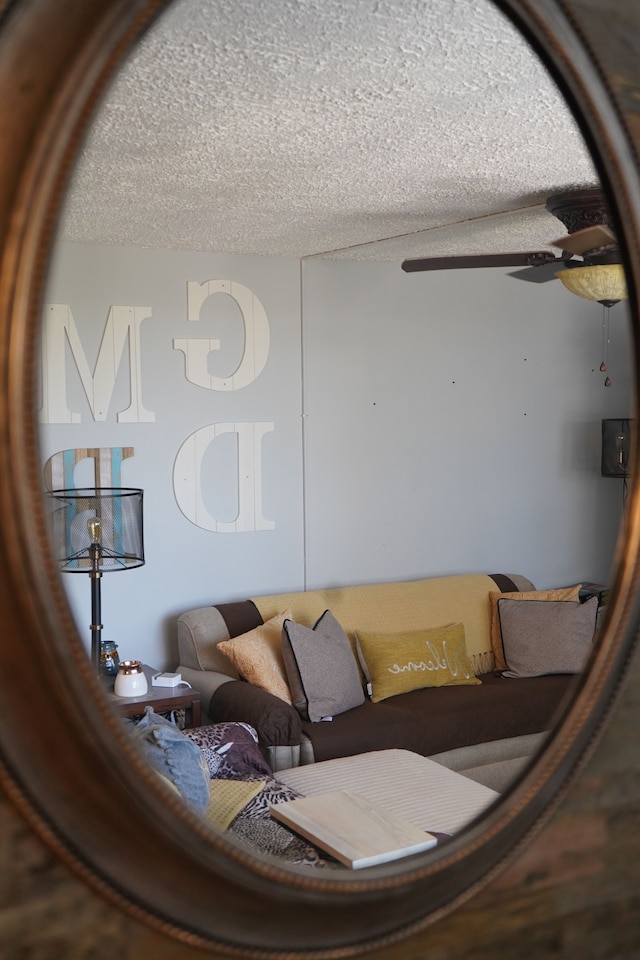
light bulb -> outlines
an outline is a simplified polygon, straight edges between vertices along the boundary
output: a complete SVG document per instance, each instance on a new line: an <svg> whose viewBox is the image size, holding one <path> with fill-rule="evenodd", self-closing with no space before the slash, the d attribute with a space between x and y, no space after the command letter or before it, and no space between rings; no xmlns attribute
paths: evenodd
<svg viewBox="0 0 640 960"><path fill-rule="evenodd" d="M87 529L92 543L99 543L102 529L102 524L100 519L96 517L92 517L87 522Z"/></svg>

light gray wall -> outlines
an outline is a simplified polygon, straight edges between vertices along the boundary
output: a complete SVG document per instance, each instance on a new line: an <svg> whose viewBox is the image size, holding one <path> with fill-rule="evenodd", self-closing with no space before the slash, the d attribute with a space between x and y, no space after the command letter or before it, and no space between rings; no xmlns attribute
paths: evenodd
<svg viewBox="0 0 640 960"><path fill-rule="evenodd" d="M304 289L308 576L312 583L363 581L474 570L524 573L540 587L570 583L582 578L606 580L620 512L622 481L600 478L600 418L628 414L629 365L626 307L620 304L611 311L610 387L605 389L601 371L602 307L571 295L557 282L542 285L513 280L506 272L491 270L404 275L397 265L316 262L305 264Z"/></svg>
<svg viewBox="0 0 640 960"><path fill-rule="evenodd" d="M600 478L600 420L610 416L629 416L629 350L625 306L612 310L608 389L600 372L602 308L568 294L559 283L525 284L495 270L405 275L397 264L286 260L61 244L52 271L46 302L70 304L91 366L110 305L151 306L153 315L142 325L142 377L144 406L156 413L155 423L117 423L116 412L128 403L127 381L120 369L112 407L105 422L94 421L69 356L66 375L70 407L81 412L81 423L42 425L42 463L59 450L86 447L134 446L136 456L123 464L122 484L145 489L145 567L102 578L104 635L119 643L121 657L136 657L163 668L175 666L175 617L189 607L271 592L471 571L524 573L542 587L589 579L607 581L621 511L622 481ZM182 514L174 496L172 474L177 452L189 434L211 422L272 421L275 427L263 440L263 509L275 529L229 534L200 529ZM222 348L211 357L211 373L228 374L242 353L242 324L238 308L224 294L210 297L198 323L186 322L186 283L225 278L250 287L266 309L271 337L268 364L254 383L233 392L210 391L187 382L183 354L172 348L173 338L220 338ZM232 446L220 449L203 463L202 483L212 510L232 520L236 496ZM88 576L64 575L81 635L89 641L90 593ZM76 470L76 485L92 485L85 460Z"/></svg>

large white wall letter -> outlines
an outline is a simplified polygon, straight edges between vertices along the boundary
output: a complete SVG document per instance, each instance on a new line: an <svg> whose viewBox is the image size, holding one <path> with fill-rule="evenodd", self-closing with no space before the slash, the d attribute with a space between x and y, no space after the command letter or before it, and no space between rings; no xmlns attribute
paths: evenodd
<svg viewBox="0 0 640 960"><path fill-rule="evenodd" d="M118 423L155 422L155 414L145 409L142 399L141 386L140 329L142 321L151 315L151 307L111 306L109 312L93 374L90 369L70 307L65 304L49 304L45 309L42 342L42 382L43 402L40 418L42 423L80 423L81 415L68 409L66 395L66 381L65 344L68 343L94 419L98 421L106 420L114 389L118 370L128 339L130 398L130 406L117 414Z"/></svg>
<svg viewBox="0 0 640 960"><path fill-rule="evenodd" d="M223 391L237 390L250 384L259 376L267 362L270 338L268 320L264 308L259 300L249 288L237 282L228 280L210 280L199 284L195 282L187 282L187 316L189 321L199 320L202 306L210 295L222 293L234 298L242 314L245 333L243 355L238 367L226 377L211 376L208 372L208 356L212 351L220 349L220 342L216 340L192 339L173 339L173 349L181 350L185 356L186 378L192 383L210 390Z"/></svg>
<svg viewBox="0 0 640 960"><path fill-rule="evenodd" d="M261 448L263 435L274 430L273 422L239 422L235 423L215 423L202 427L187 438L179 450L175 461L173 478L175 497L181 512L196 526L219 533L273 530L275 522L264 519L262 511L262 463ZM219 437L230 433L237 434L238 511L234 520L230 522L219 521L209 512L202 499L202 463L207 448Z"/></svg>
<svg viewBox="0 0 640 960"><path fill-rule="evenodd" d="M74 476L76 464L85 459L91 459L94 463L94 486L98 488L103 487L122 487L121 468L123 460L134 456L134 447L110 447L108 448L77 448L60 451L50 457L45 464L44 471L45 486L47 490L62 489L72 489L76 486Z"/></svg>

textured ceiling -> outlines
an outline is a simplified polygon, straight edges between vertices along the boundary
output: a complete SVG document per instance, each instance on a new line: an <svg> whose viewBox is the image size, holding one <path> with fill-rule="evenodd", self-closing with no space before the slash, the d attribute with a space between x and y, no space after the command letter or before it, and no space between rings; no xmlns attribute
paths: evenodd
<svg viewBox="0 0 640 960"><path fill-rule="evenodd" d="M597 184L592 162L572 117L549 77L509 21L487 0L178 0L145 38L114 83L93 126L75 175L62 228L63 239L243 254L397 259L401 257L545 248L566 230L541 208L547 196L565 188Z"/></svg>

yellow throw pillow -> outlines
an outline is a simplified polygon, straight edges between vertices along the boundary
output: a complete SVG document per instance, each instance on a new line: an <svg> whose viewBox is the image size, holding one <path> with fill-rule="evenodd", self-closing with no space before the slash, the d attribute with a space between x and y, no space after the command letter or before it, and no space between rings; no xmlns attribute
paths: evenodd
<svg viewBox="0 0 640 960"><path fill-rule="evenodd" d="M502 640L497 604L500 599L551 601L575 601L579 599L579 594L582 584L568 587L538 591L527 591L503 593L498 591L490 591L489 596L491 608L490 628L491 642L495 660L495 669L502 671L507 669Z"/></svg>
<svg viewBox="0 0 640 960"><path fill-rule="evenodd" d="M282 628L285 619L291 619L291 611L287 610L241 636L219 642L216 648L229 658L243 678L253 684L291 704L292 698L287 679L281 647Z"/></svg>
<svg viewBox="0 0 640 960"><path fill-rule="evenodd" d="M468 658L463 623L454 623L446 626L397 634L381 634L370 632L356 632L358 650L364 671L371 685L371 700L377 702L394 695L426 687L481 683L474 674Z"/></svg>

